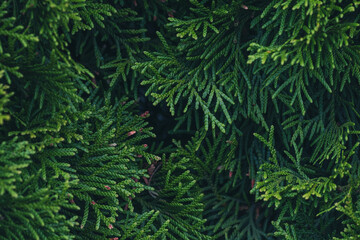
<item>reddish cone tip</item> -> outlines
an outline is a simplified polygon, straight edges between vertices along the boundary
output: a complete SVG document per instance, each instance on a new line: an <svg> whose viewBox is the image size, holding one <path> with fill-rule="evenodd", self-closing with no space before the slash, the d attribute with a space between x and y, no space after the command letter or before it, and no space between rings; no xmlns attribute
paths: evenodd
<svg viewBox="0 0 360 240"><path fill-rule="evenodd" d="M143 177L143 179L146 185L149 185L149 180L145 177Z"/></svg>
<svg viewBox="0 0 360 240"><path fill-rule="evenodd" d="M149 111L146 111L140 115L143 119L144 118L148 116L149 115Z"/></svg>
<svg viewBox="0 0 360 240"><path fill-rule="evenodd" d="M131 178L136 182L138 182L138 179L133 177Z"/></svg>
<svg viewBox="0 0 360 240"><path fill-rule="evenodd" d="M148 169L148 172L151 176L152 174L153 173L155 169L155 165L153 164L152 163Z"/></svg>
<svg viewBox="0 0 360 240"><path fill-rule="evenodd" d="M131 136L135 134L137 132L135 131L131 131L127 133L127 136Z"/></svg>

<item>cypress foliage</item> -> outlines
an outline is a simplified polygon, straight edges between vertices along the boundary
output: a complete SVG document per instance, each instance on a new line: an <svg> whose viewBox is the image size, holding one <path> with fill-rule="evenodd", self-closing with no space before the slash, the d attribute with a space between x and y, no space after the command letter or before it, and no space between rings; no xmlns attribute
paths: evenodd
<svg viewBox="0 0 360 240"><path fill-rule="evenodd" d="M5 0L0 5L0 239L232 239L360 239L359 150L360 59L359 36L360 18L359 1L325 0L280 0L276 1L240 0L146 0L142 1L106 0ZM163 117L168 126L153 127L161 124Z"/></svg>
<svg viewBox="0 0 360 240"><path fill-rule="evenodd" d="M148 115L138 115L138 107L135 101L127 98L135 96L137 82L130 68L135 62L133 55L139 52L140 44L148 39L142 35L145 31L138 22L143 18L136 17L137 13L120 2L112 4L93 1L71 1L65 0L56 2L12 1L3 2L1 6L1 78L4 83L0 84L1 104L1 174L0 183L1 219L0 230L2 239L145 239L172 238L197 239L203 237L199 231L204 221L201 217L202 207L201 194L194 185L195 181L180 159L165 159L157 164L162 158L148 151L149 137L156 137L145 120ZM117 82L118 76L123 76L126 85ZM117 68L115 73L106 70L116 64ZM127 76L134 81L129 88ZM156 171L152 169L155 164L162 167ZM167 176L166 182L161 176Z"/></svg>

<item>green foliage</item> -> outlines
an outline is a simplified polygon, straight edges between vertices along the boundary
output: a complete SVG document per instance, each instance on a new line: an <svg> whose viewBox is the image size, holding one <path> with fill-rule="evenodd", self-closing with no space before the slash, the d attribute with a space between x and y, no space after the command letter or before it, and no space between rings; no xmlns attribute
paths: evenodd
<svg viewBox="0 0 360 240"><path fill-rule="evenodd" d="M242 0L146 0L142 1L74 0L6 0L0 6L0 239L182 239L186 240L211 239L360 239L359 148L360 119L359 108L360 61L359 36L360 16L359 1L325 0L274 1ZM165 136L162 143L156 134Z"/></svg>
<svg viewBox="0 0 360 240"><path fill-rule="evenodd" d="M259 43L254 42L250 44L249 49L253 54L249 55L248 64L260 59L262 64L266 64L268 58L277 66L267 73L268 77L264 80L264 86L274 86L273 99L291 99L290 106L297 102L304 116L306 111L306 104L304 98L311 103L315 100L310 88L315 84L310 79L316 80L316 86L324 88L330 93L334 91L343 91L345 84L351 84L350 71L359 82L358 68L360 63L358 56L359 50L356 41L359 31L359 16L354 13L360 4L356 1L345 3L341 1L308 1L281 1L270 4L255 21L263 22L261 28L268 32L258 39ZM290 95L283 92L290 87ZM285 26L286 21L290 24ZM293 91L295 85L296 91Z"/></svg>
<svg viewBox="0 0 360 240"><path fill-rule="evenodd" d="M145 51L145 55L151 60L143 63L137 63L134 69L138 69L149 78L141 84L151 84L147 93L155 98L154 105L164 100L166 101L171 113L175 116L175 105L181 105L177 108L184 112L190 111L194 112L200 108L204 114L204 125L207 130L210 123L213 128L217 125L223 133L226 127L216 114L219 107L227 122L231 123L236 117L231 115L228 106L235 104L235 99L242 103L246 93L240 92L251 88L248 76L242 65L245 64L242 48L235 42L243 36L234 32L234 30L241 32L244 26L240 22L234 23L235 19L240 12L244 11L240 4L235 2L230 5L224 5L221 1L208 7L195 1L190 1L193 7L187 20L171 18L168 26L176 29L178 37L183 38L174 46L169 46L162 34L157 33L165 50L151 53ZM184 97L188 100L184 102L179 100ZM221 27L224 31L218 32ZM239 86L238 81L243 81ZM231 66L235 66L234 70Z"/></svg>
<svg viewBox="0 0 360 240"><path fill-rule="evenodd" d="M6 113L7 109L5 108L5 104L10 101L9 97L10 98L12 94L7 93L6 90L7 88L8 90L8 86L1 84L0 85L0 97L1 95L0 102L0 125L2 125L3 124L5 120L10 120L10 116L7 114ZM0 78L2 77L1 75ZM2 74L1 72L0 74Z"/></svg>
<svg viewBox="0 0 360 240"><path fill-rule="evenodd" d="M220 133L217 137L206 137L206 133L203 128L196 136L183 147L179 143L175 143L178 147L176 155L181 156L190 160L187 164L193 169L201 190L204 194L204 200L205 204L204 215L207 220L205 227L206 233L216 239L263 239L269 230L270 222L265 219L272 215L270 211L260 212L262 208L259 204L253 202L249 193L251 186L251 179L243 177L248 169L241 171L241 169L234 169L229 171L225 171L226 166L221 165L234 158L233 146L237 143L226 140L226 136ZM227 144L221 144L226 141Z"/></svg>
<svg viewBox="0 0 360 240"><path fill-rule="evenodd" d="M168 230L163 237L158 239L210 239L200 232L205 221L202 217L204 205L201 201L203 197L196 185L196 178L190 173L190 169L187 165L190 159L173 154L167 158L164 154L160 163L151 164L148 170L150 177L145 182L154 189L149 191L138 200L142 206L144 211L150 209L155 209L160 212L159 217L154 223L159 226L163 224L167 225Z"/></svg>
<svg viewBox="0 0 360 240"><path fill-rule="evenodd" d="M304 231L304 226L299 223L309 217L302 215L306 212L310 212L315 221L325 221L321 218L330 218L325 213L332 212L336 210L345 214L345 218L343 222L351 222L352 227L358 226L359 223L350 211L353 213L354 204L352 201L352 195L358 195L356 188L360 185L359 180L353 178L358 174L351 170L358 158L354 155L360 143L356 142L348 151L345 145L347 141L342 140L341 149L334 160L328 165L332 166L321 172L314 171L319 163L311 161L311 159L302 157L303 149L301 146L294 145L294 155L285 150L285 156L276 151L274 145L274 128L272 125L269 135L269 140L257 134L254 135L270 149L271 156L267 162L261 165L256 185L253 191L257 191L257 198L268 202L268 206L274 205L276 210L281 207L281 212L278 219L273 223L277 230L274 236L282 236L286 239L297 239L301 237L305 237L308 233ZM336 233L322 226L320 231L316 229L309 229L315 234L318 232L315 239L328 239L336 236ZM343 133L342 137L348 139L349 131ZM346 235L347 230L345 229L341 234L343 237L351 235ZM289 225L288 221L296 221L295 225Z"/></svg>
<svg viewBox="0 0 360 240"><path fill-rule="evenodd" d="M5 1L1 6L1 30L0 34L1 54L0 66L2 79L6 79L8 86L0 84L0 114L1 118L0 173L0 230L2 239L148 239L169 238L198 239L204 236L199 232L204 221L198 214L202 212L201 194L194 187L195 181L188 170L183 171L182 161L174 168L172 164L175 160L168 162L149 152L145 143L149 137L155 137L142 116L138 116L136 102L118 95L130 94L128 87L124 91L117 82L120 75L128 85L127 76L137 76L129 70L135 61L134 54L138 53L140 44L149 39L141 35L146 31L139 27L137 13L122 3L112 4L103 2L79 1L37 1ZM159 178L149 171L157 162L161 173L165 172L170 181L166 185L153 184ZM118 67L116 73L104 71L114 66ZM106 49L105 45L117 50L113 53ZM96 67L100 73L84 67ZM88 61L88 54L93 54L93 61ZM132 97L137 94L132 86ZM108 84L106 78L113 79ZM185 206L186 211L178 211ZM117 63L126 63L119 67ZM72 48L76 49L74 56Z"/></svg>
<svg viewBox="0 0 360 240"><path fill-rule="evenodd" d="M206 132L212 126L212 136L219 142L212 145L207 139L209 132L192 143L192 157L200 149L204 149L196 162L200 177L209 165L214 172L217 167L231 172L232 179L216 174L219 180L227 183L226 191L248 181L243 176L248 172L256 186L252 191L261 206L275 213L271 215L273 228L263 230L271 233L265 238L304 239L322 239L355 237L359 222L349 215L350 209L355 209L355 204L346 197L349 193L354 200L359 198L356 189L357 184L356 177L358 173L357 157L359 114L357 109L359 96L358 56L359 16L358 1L220 1L188 1L191 8L180 16L169 18L168 32L157 33L163 48L144 52L148 60L136 64L133 68L144 74L145 80L141 83L149 86L147 94L151 96L155 105L164 101L178 121L175 131L189 128L193 119L199 133L202 124ZM204 201L214 208L212 214L206 216L211 234L220 238L249 239L265 237L253 231L247 236L239 234L245 227L231 233L231 224L237 223L238 216L231 209L237 204L219 200L224 205L212 203L216 198L204 189ZM225 133L227 138L219 137L216 128ZM209 159L218 159L217 163L205 161L209 153ZM231 192L234 201L242 198ZM270 134L268 139L261 137L266 131ZM336 207L346 202L350 204L346 207ZM206 177L215 175L210 170ZM240 191L250 191L242 187ZM226 211L223 206L230 206ZM174 39L170 34L179 37ZM219 157L214 157L215 151ZM205 186L211 185L208 181Z"/></svg>

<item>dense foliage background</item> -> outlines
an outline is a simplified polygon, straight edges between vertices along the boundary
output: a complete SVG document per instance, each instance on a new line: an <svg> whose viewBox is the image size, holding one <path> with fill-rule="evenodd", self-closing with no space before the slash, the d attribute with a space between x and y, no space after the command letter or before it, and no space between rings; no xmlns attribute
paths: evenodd
<svg viewBox="0 0 360 240"><path fill-rule="evenodd" d="M8 0L0 2L0 239L214 239L360 239L360 163L359 159L360 109L360 1L324 0L280 0L276 1L240 0Z"/></svg>

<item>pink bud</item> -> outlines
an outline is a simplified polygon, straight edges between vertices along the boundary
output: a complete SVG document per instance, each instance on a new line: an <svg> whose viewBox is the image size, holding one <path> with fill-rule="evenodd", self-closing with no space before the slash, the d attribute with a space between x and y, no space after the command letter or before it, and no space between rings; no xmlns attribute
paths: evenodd
<svg viewBox="0 0 360 240"><path fill-rule="evenodd" d="M142 132L143 130L143 128L141 128L140 127L139 132Z"/></svg>
<svg viewBox="0 0 360 240"><path fill-rule="evenodd" d="M229 171L229 178L231 178L233 174L233 172L231 171Z"/></svg>
<svg viewBox="0 0 360 240"><path fill-rule="evenodd" d="M242 4L241 7L246 10L248 10L248 7L246 5Z"/></svg>
<svg viewBox="0 0 360 240"><path fill-rule="evenodd" d="M137 132L133 130L133 131L128 132L127 135L127 136L131 136L135 134Z"/></svg>
<svg viewBox="0 0 360 240"><path fill-rule="evenodd" d="M149 182L147 178L145 177L143 177L143 179L146 185L149 185Z"/></svg>
<svg viewBox="0 0 360 240"><path fill-rule="evenodd" d="M155 165L153 164L152 163L148 169L148 172L151 176L152 174L153 173L155 169Z"/></svg>
<svg viewBox="0 0 360 240"><path fill-rule="evenodd" d="M113 229L113 225L111 224L109 224L108 227L109 229Z"/></svg>
<svg viewBox="0 0 360 240"><path fill-rule="evenodd" d="M138 1L134 0L133 3L135 7L137 6L137 2Z"/></svg>
<svg viewBox="0 0 360 240"><path fill-rule="evenodd" d="M136 182L138 182L138 179L133 177L131 178Z"/></svg>
<svg viewBox="0 0 360 240"><path fill-rule="evenodd" d="M91 204L94 205L97 203L95 201L91 201Z"/></svg>
<svg viewBox="0 0 360 240"><path fill-rule="evenodd" d="M253 188L255 184L255 179L252 179L251 182L251 188Z"/></svg>
<svg viewBox="0 0 360 240"><path fill-rule="evenodd" d="M136 156L139 158L141 158L143 156L139 154L139 155Z"/></svg>
<svg viewBox="0 0 360 240"><path fill-rule="evenodd" d="M111 187L110 187L106 185L104 186L107 190L111 190Z"/></svg>
<svg viewBox="0 0 360 240"><path fill-rule="evenodd" d="M149 146L147 144L143 144L143 147L147 148Z"/></svg>
<svg viewBox="0 0 360 240"><path fill-rule="evenodd" d="M70 201L70 203L75 204L75 202L72 198Z"/></svg>
<svg viewBox="0 0 360 240"><path fill-rule="evenodd" d="M146 111L140 115L143 119L144 118L148 116L149 115L149 111Z"/></svg>

